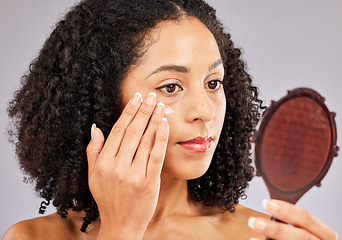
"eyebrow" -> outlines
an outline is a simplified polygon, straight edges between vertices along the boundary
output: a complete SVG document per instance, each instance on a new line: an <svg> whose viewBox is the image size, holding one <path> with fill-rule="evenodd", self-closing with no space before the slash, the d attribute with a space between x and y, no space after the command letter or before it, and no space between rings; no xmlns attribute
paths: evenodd
<svg viewBox="0 0 342 240"><path fill-rule="evenodd" d="M214 69L223 63L222 60L223 59L219 59L216 61L210 66L209 71L213 70Z"/></svg>
<svg viewBox="0 0 342 240"><path fill-rule="evenodd" d="M168 71L184 73L188 73L189 71L189 69L187 67L179 65L165 65L161 66L147 76L146 79L153 75L154 74L164 71ZM208 71L210 71L214 69L220 65L222 64L222 59L218 59L210 66Z"/></svg>

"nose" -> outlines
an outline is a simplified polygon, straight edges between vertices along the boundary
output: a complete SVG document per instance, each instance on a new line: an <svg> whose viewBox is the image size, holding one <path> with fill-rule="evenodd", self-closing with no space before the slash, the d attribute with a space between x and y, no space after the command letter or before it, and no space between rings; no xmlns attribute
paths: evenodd
<svg viewBox="0 0 342 240"><path fill-rule="evenodd" d="M189 122L198 121L209 122L213 119L214 115L214 110L213 105L210 100L205 91L203 89L203 91L192 94L188 96L187 106L188 104L188 109L186 117L186 121Z"/></svg>

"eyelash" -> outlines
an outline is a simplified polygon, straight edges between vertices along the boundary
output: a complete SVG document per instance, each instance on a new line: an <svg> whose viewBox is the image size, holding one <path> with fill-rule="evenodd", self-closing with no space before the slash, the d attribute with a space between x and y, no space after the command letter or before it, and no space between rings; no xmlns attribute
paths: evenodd
<svg viewBox="0 0 342 240"><path fill-rule="evenodd" d="M179 83L180 82L174 82L176 83L172 83L164 85L158 88L158 90L159 90L168 95L176 94L173 92L171 93L167 92L166 88L171 86L175 86L176 88L180 88L182 91L182 88Z"/></svg>
<svg viewBox="0 0 342 240"><path fill-rule="evenodd" d="M175 82L177 83L173 83L167 84L157 88L159 90L168 95L176 94L174 93L176 92L167 92L166 88L172 86L176 88L180 88L181 90L183 89L179 83L180 82ZM216 86L214 89L210 89L208 86L209 90L216 91L217 91L223 86L223 82L220 80L212 80L206 83L207 86L209 83L213 83L214 82L219 84L217 88Z"/></svg>
<svg viewBox="0 0 342 240"><path fill-rule="evenodd" d="M213 88L215 89L211 89L209 90L216 91L217 91L222 88L223 84L223 81L219 80L212 80L206 83L207 84L214 82L218 83L218 87Z"/></svg>

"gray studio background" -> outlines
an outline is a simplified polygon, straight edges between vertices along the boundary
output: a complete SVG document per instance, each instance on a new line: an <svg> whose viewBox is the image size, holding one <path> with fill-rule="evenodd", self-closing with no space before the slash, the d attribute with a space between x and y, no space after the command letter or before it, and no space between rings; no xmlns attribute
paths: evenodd
<svg viewBox="0 0 342 240"><path fill-rule="evenodd" d="M326 97L326 103L330 110L337 113L338 145L342 146L342 91L342 0L289 0L285 1L269 0L209 0L216 9L220 18L231 33L237 45L243 48L243 55L248 64L249 70L256 84L261 90L261 96L268 104L271 99L277 100L285 94L287 90L297 87L311 87ZM66 9L74 4L77 0L0 0L0 79L1 83L0 92L0 193L0 234L1 238L9 227L18 221L39 216L38 211L41 200L34 195L31 185L22 183L23 176L17 164L12 146L8 143L6 133L6 126L8 122L6 111L7 104L14 90L18 87L21 75L27 70L29 62L36 56L44 41L51 31L58 18L62 16ZM341 204L342 194L342 149L339 156L335 158L331 167L320 188L315 187L306 194L297 204L301 207L310 211L342 235L342 208ZM251 183L248 192L248 199L240 202L262 212L261 200L268 197L268 192L260 178L255 178ZM49 207L47 213L53 213L53 207Z"/></svg>

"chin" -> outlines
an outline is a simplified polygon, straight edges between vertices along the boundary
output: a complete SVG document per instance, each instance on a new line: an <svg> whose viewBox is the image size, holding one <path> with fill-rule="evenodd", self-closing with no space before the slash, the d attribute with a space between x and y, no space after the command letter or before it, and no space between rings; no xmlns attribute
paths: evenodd
<svg viewBox="0 0 342 240"><path fill-rule="evenodd" d="M198 178L205 174L209 167L211 162L212 156L211 154L207 154L211 156L207 156L204 158L199 159L195 160L191 159L168 158L166 155L163 171L169 175L170 175L178 179L189 180Z"/></svg>

